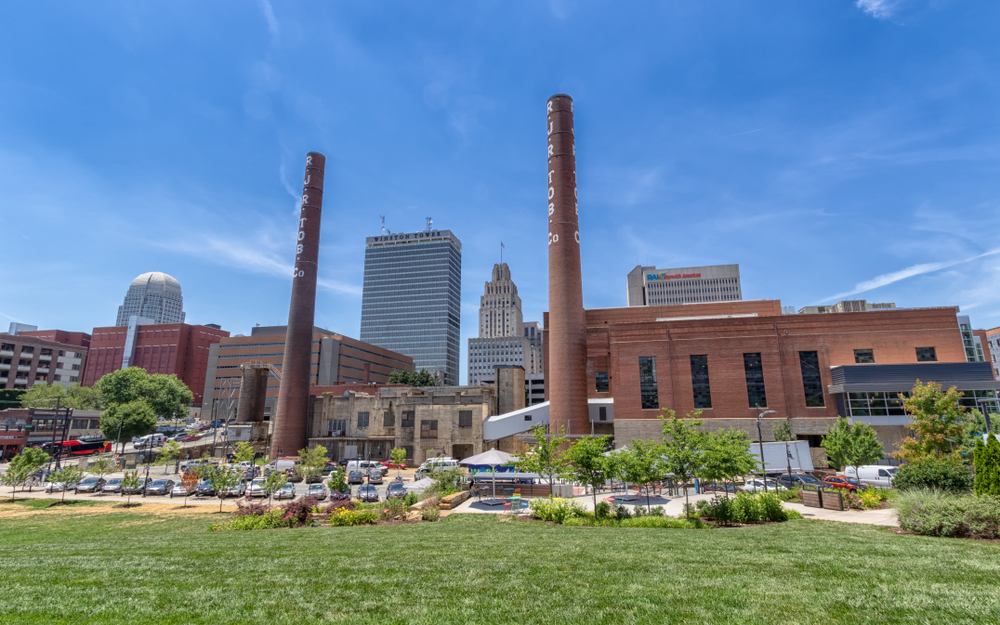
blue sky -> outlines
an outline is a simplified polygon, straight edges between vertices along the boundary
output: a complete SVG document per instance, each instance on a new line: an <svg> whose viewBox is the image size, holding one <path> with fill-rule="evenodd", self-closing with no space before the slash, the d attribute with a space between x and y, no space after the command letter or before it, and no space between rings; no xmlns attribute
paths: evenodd
<svg viewBox="0 0 1000 625"><path fill-rule="evenodd" d="M0 16L0 319L83 332L113 322L131 278L146 271L168 272L181 282L189 323L218 323L233 333L286 322L298 192L307 150L328 156L316 324L354 337L359 334L364 238L379 233L381 214L392 232L419 231L428 216L463 239L463 340L475 334L478 300L502 241L529 320L547 308L545 100L560 91L575 97L585 306L624 306L626 274L636 265L674 266L740 263L745 299L777 298L797 308L853 296L914 306L960 305L978 327L1000 327L1000 216L1000 77L1000 3L939 0L832 0L825 2L346 2L1 2Z"/></svg>

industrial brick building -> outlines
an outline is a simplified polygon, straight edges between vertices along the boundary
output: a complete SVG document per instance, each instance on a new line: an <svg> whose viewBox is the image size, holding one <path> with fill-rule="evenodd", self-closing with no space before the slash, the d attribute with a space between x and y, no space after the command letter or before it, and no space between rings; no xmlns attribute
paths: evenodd
<svg viewBox="0 0 1000 625"><path fill-rule="evenodd" d="M16 334L0 334L0 388L27 389L37 383L60 384L66 387L81 382L90 342L90 335L83 333L70 333L57 330L44 331L20 331Z"/></svg>
<svg viewBox="0 0 1000 625"><path fill-rule="evenodd" d="M127 326L93 328L90 352L81 382L85 386L92 386L105 374L130 366L141 367L151 374L174 374L187 385L194 395L195 404L200 406L211 346L229 336L229 332L222 330L216 325L190 325L182 323L142 325L136 322L137 318L132 316Z"/></svg>

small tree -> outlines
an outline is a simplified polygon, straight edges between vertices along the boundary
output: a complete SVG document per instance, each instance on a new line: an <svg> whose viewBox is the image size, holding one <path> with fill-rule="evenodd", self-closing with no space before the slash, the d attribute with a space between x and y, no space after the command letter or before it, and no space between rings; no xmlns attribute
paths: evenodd
<svg viewBox="0 0 1000 625"><path fill-rule="evenodd" d="M350 489L346 481L346 477L344 473L338 469L334 469L329 476L327 484L331 491L340 494L349 493Z"/></svg>
<svg viewBox="0 0 1000 625"><path fill-rule="evenodd" d="M105 474L114 472L118 467L114 461L106 457L100 457L87 464L86 472L95 475L102 479Z"/></svg>
<svg viewBox="0 0 1000 625"><path fill-rule="evenodd" d="M757 462L754 456L749 451L750 443L744 430L730 428L729 430L720 430L706 435L704 453L702 457L703 466L699 475L706 480L735 483L735 478L748 474L757 467ZM728 498L728 489L725 496Z"/></svg>
<svg viewBox="0 0 1000 625"><path fill-rule="evenodd" d="M397 475L401 476L401 466L405 463L406 457L406 451L404 448L396 447L391 450L390 455L391 462L397 466Z"/></svg>
<svg viewBox="0 0 1000 625"><path fill-rule="evenodd" d="M305 481L320 475L327 461L327 449L321 445L317 445L316 447L303 449L298 452L302 473Z"/></svg>
<svg viewBox="0 0 1000 625"><path fill-rule="evenodd" d="M64 502L66 492L71 488L75 488L77 484L81 481L84 475L84 471L78 466L72 466L68 465L54 472L50 476L50 483L63 483L63 488L61 501Z"/></svg>
<svg viewBox="0 0 1000 625"><path fill-rule="evenodd" d="M976 445L974 465L975 473L974 492L978 495L991 495L1000 497L1000 444L995 435L988 436L988 442L984 444L980 438Z"/></svg>
<svg viewBox="0 0 1000 625"><path fill-rule="evenodd" d="M242 441L237 443L233 453L233 462L236 463L248 462L252 463L256 454L252 443L248 441Z"/></svg>
<svg viewBox="0 0 1000 625"><path fill-rule="evenodd" d="M560 428L557 436L548 437L546 426L539 425L532 428L532 433L535 443L528 452L524 454L515 466L520 471L536 473L547 477L550 485L550 499L553 495L552 491L556 477L562 476L566 471L566 462L560 457L559 448L566 442L564 426Z"/></svg>
<svg viewBox="0 0 1000 625"><path fill-rule="evenodd" d="M164 462L165 468L164 474L167 474L169 465L172 462L176 460L180 453L180 446L178 442L174 440L169 440L160 450L157 458L157 462Z"/></svg>
<svg viewBox="0 0 1000 625"><path fill-rule="evenodd" d="M126 493L127 499L126 506L130 506L130 499L133 490L137 489L142 482L140 477L138 471L132 471L130 472L126 471L121 482L121 490Z"/></svg>
<svg viewBox="0 0 1000 625"><path fill-rule="evenodd" d="M664 449L662 444L643 439L633 439L628 447L611 456L617 459L619 473L624 480L645 489L647 501L647 511L651 510L649 498L649 485L664 478L666 471L664 460Z"/></svg>
<svg viewBox="0 0 1000 625"><path fill-rule="evenodd" d="M791 441L795 440L791 430L791 427L788 419L782 419L775 422L772 427L772 432L774 440L778 442Z"/></svg>
<svg viewBox="0 0 1000 625"><path fill-rule="evenodd" d="M930 382L925 385L917 380L908 397L899 396L904 400L903 404L910 421L909 427L914 433L916 437L906 437L897 444L897 451L893 452L893 457L902 460L919 460L930 457L941 459L947 457L958 459L962 444L964 431L971 420L970 416L960 402L962 395L954 386L943 393L941 385L935 382Z"/></svg>
<svg viewBox="0 0 1000 625"><path fill-rule="evenodd" d="M7 472L0 476L3 483L12 487L12 500L13 502L17 487L24 487L35 471L46 464L50 457L39 448L27 447L10 461Z"/></svg>
<svg viewBox="0 0 1000 625"><path fill-rule="evenodd" d="M272 502L272 498L274 494L282 489L287 482L287 473L283 471L271 471L264 479L261 484L262 489L268 499L268 505L270 506Z"/></svg>
<svg viewBox="0 0 1000 625"><path fill-rule="evenodd" d="M592 488L595 510L597 506L597 488L604 484L607 479L607 458L604 454L610 443L610 436L602 436L598 437L589 437L577 439L563 454L563 458L570 463L569 469L573 480Z"/></svg>
<svg viewBox="0 0 1000 625"><path fill-rule="evenodd" d="M194 471L186 471L181 478L181 483L184 489L185 496L183 506L187 508L187 499L197 486L199 482L199 470L195 469Z"/></svg>
<svg viewBox="0 0 1000 625"><path fill-rule="evenodd" d="M228 466L214 467L208 472L207 477L220 501L220 508L219 512L221 513L226 491L234 487L240 483L242 476L242 472L234 467Z"/></svg>
<svg viewBox="0 0 1000 625"><path fill-rule="evenodd" d="M830 465L839 470L849 466L855 467L855 476L859 476L858 471L859 466L870 464L879 460L883 457L883 449L875 431L870 425L863 423L849 424L846 418L840 417L833 427L827 427L827 434L823 438L821 445L826 451Z"/></svg>
<svg viewBox="0 0 1000 625"><path fill-rule="evenodd" d="M705 434L698 429L702 424L700 418L701 410L695 410L688 414L688 421L678 418L673 410L663 409L664 414L660 416L664 438L663 451L666 461L666 470L682 483L686 485L697 476L704 464ZM685 502L689 504L689 493L685 485ZM690 505L685 505L686 513L690 517Z"/></svg>
<svg viewBox="0 0 1000 625"><path fill-rule="evenodd" d="M108 439L122 444L136 436L143 436L152 432L156 424L156 415L149 403L142 399L137 399L133 401L121 404L111 404L100 416L99 426L103 435Z"/></svg>

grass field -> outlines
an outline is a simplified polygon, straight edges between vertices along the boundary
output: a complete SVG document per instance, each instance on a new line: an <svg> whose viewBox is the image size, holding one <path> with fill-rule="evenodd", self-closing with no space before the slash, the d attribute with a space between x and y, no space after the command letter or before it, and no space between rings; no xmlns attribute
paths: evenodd
<svg viewBox="0 0 1000 625"><path fill-rule="evenodd" d="M219 514L147 514L138 509L108 512L93 506L40 509L8 503L0 506L0 623L229 624L390 623L796 623L1000 623L1000 544L891 534L886 528L807 520L741 529L669 530L563 527L531 522L501 522L493 515L455 515L439 522L414 525L208 533Z"/></svg>

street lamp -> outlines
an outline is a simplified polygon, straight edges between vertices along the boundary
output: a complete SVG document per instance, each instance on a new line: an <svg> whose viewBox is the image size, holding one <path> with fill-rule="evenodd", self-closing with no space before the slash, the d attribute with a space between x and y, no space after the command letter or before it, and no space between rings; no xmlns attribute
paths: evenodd
<svg viewBox="0 0 1000 625"><path fill-rule="evenodd" d="M765 492L767 492L766 475L762 434L761 427L762 418L770 414L777 414L776 410L768 410L761 412L761 408L758 403L754 408L757 410L756 421L758 432L758 436L761 460L761 469Z"/></svg>
<svg viewBox="0 0 1000 625"><path fill-rule="evenodd" d="M988 408L984 410L982 407L983 404L996 403L1000 400L992 398L980 399L982 398L976 398L977 406L984 418L987 434L992 434L993 430Z"/></svg>

